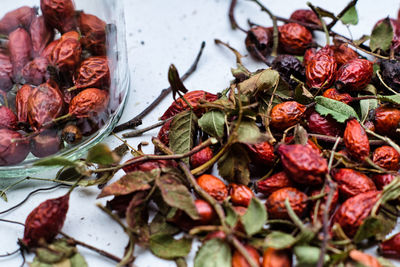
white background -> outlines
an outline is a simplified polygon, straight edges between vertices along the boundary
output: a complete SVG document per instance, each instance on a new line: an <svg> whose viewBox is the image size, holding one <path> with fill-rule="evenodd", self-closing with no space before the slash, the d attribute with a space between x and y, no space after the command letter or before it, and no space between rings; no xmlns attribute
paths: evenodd
<svg viewBox="0 0 400 267"><path fill-rule="evenodd" d="M208 42L197 71L184 85L191 90L205 90L216 93L227 87L231 79L230 68L235 66L235 58L227 49L215 45L213 41L215 37L228 42L246 55L243 32L231 30L227 15L230 0L124 0L125 8L128 56L132 83L131 93L121 121L127 121L141 111L158 95L160 90L168 86L167 73L170 64L174 63L182 75L191 64L203 40ZM69 210L63 231L78 239L106 250L121 257L128 239L118 225L96 207L95 203L100 202L104 204L105 200L95 200L99 190L95 188L76 189L72 194ZM354 38L360 37L364 33L368 34L377 20L387 16L396 17L399 6L399 0L361 0L358 4L360 19L359 25L350 27ZM254 22L269 26L271 22L266 14L261 12L255 4L249 1L239 0L236 12L237 20L242 27L247 28L246 20L250 18ZM54 191L36 194L22 207L6 215L0 215L0 218L23 222L31 210L43 201L49 198L61 196L66 190L59 189ZM0 222L0 254L12 251L16 248L16 240L24 235L22 227ZM26 182L8 193L9 203L0 200L0 211L16 204L35 188L52 185L48 183ZM293 10L307 6L303 0L264 0L263 2L277 15L289 17ZM154 266L176 266L173 262L159 260L147 252L137 248L135 253L138 257L134 264L141 267ZM115 266L114 262L85 249L79 248L91 266ZM145 118L143 126L152 125L169 105L173 98L169 97L151 114ZM313 3L337 13L346 5L347 1L320 0ZM22 263L19 255L0 260L0 266L18 266ZM154 130L139 138L130 139L129 143L134 146L144 140L149 142L151 136L156 135L158 130ZM252 70L266 67L249 59L244 59L245 64ZM120 144L113 136L104 141L114 147ZM349 36L347 29L339 23L334 29ZM0 180L0 189L16 180ZM38 177L54 178L54 174L40 173ZM187 258L190 266L194 252ZM152 147L147 147L145 152L152 152ZM324 42L323 36L319 39Z"/></svg>

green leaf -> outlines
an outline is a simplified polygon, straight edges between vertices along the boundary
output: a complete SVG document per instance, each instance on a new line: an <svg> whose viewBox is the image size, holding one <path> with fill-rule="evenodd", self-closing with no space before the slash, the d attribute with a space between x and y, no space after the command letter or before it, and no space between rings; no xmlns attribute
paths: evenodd
<svg viewBox="0 0 400 267"><path fill-rule="evenodd" d="M293 97L293 91L290 86L286 81L281 78L280 78L278 83L277 88L275 92L275 95L283 99L289 99Z"/></svg>
<svg viewBox="0 0 400 267"><path fill-rule="evenodd" d="M385 210L381 210L377 215L367 217L359 228L353 240L355 243L359 243L366 239L371 238L369 237L374 237L378 240L383 240L387 234L389 234L396 226L397 219L392 216L388 215Z"/></svg>
<svg viewBox="0 0 400 267"><path fill-rule="evenodd" d="M378 100L376 99L366 99L360 101L361 123L362 122L363 124L367 118L369 114L370 111L375 109L378 105ZM359 96L361 96L360 94Z"/></svg>
<svg viewBox="0 0 400 267"><path fill-rule="evenodd" d="M316 266L320 255L320 248L316 247L306 246L298 246L294 247L294 253L296 256L298 264L297 266L302 266L306 267L310 266ZM324 263L327 263L330 259L328 255L324 255Z"/></svg>
<svg viewBox="0 0 400 267"><path fill-rule="evenodd" d="M225 131L225 115L222 111L216 110L212 110L207 112L198 120L198 123L201 129L205 132L211 136L218 138L220 138L224 137Z"/></svg>
<svg viewBox="0 0 400 267"><path fill-rule="evenodd" d="M101 192L97 198L100 198L112 195L117 196L126 195L138 191L142 191L147 190L151 188L151 183L157 179L160 175L160 169L155 169L148 172L137 171L128 173L117 181L103 188L102 192Z"/></svg>
<svg viewBox="0 0 400 267"><path fill-rule="evenodd" d="M357 25L359 20L357 10L355 6L353 6L344 13L344 15L339 19L341 20L343 24L348 24Z"/></svg>
<svg viewBox="0 0 400 267"><path fill-rule="evenodd" d="M387 18L383 20L372 30L370 43L370 47L373 52L379 49L383 51L388 51L392 43L393 37L394 35L392 26L389 18Z"/></svg>
<svg viewBox="0 0 400 267"><path fill-rule="evenodd" d="M194 200L192 196L187 187L183 185L181 180L176 176L172 174L165 174L156 179L156 183L161 192L163 199L169 206L177 208L182 210L193 219L195 220L200 218L195 205Z"/></svg>
<svg viewBox="0 0 400 267"><path fill-rule="evenodd" d="M291 247L296 243L296 239L290 234L285 233L277 231L274 231L267 235L265 239L265 246L267 247L271 247L275 249L286 249Z"/></svg>
<svg viewBox="0 0 400 267"><path fill-rule="evenodd" d="M57 264L57 266L63 266L62 264L69 261L77 252L76 246L71 246L66 239L58 239L46 247L40 247L35 250L36 255L34 260L31 266L54 266L53 264Z"/></svg>
<svg viewBox="0 0 400 267"><path fill-rule="evenodd" d="M354 109L350 106L342 102L321 96L316 96L315 100L317 104L315 108L316 111L323 116L330 115L336 120L339 122L343 123L348 119L352 117L358 119L358 116Z"/></svg>
<svg viewBox="0 0 400 267"><path fill-rule="evenodd" d="M241 221L245 229L246 233L250 236L251 236L261 231L266 222L267 218L267 212L265 206L258 198L254 197L253 197L247 210L245 214L241 217Z"/></svg>
<svg viewBox="0 0 400 267"><path fill-rule="evenodd" d="M65 158L57 156L56 156L54 157L53 157L41 159L37 161L32 165L37 166L68 166L73 167L77 166L77 162L69 160Z"/></svg>
<svg viewBox="0 0 400 267"><path fill-rule="evenodd" d="M182 154L188 152L193 148L197 122L197 118L193 111L187 110L179 114L172 120L170 128L169 137L170 147L173 152L177 154ZM189 162L189 157L187 157L182 160L188 164Z"/></svg>
<svg viewBox="0 0 400 267"><path fill-rule="evenodd" d="M249 168L250 158L246 149L243 144L235 143L230 147L229 151L222 156L218 162L218 167L219 175L228 181L247 185L250 181L250 173Z"/></svg>
<svg viewBox="0 0 400 267"><path fill-rule="evenodd" d="M231 227L237 226L236 225L238 221L239 217L239 216L233 208L231 204L228 202L224 202L224 206L226 214L225 220L227 224Z"/></svg>
<svg viewBox="0 0 400 267"><path fill-rule="evenodd" d="M239 126L237 133L238 142L249 144L254 144L259 143L266 140L265 136L260 132L260 130L256 124L255 121L251 121L249 120L247 121L242 121Z"/></svg>
<svg viewBox="0 0 400 267"><path fill-rule="evenodd" d="M75 255L70 258L70 261L71 267L86 267L88 266L86 261L84 257L79 253L76 253Z"/></svg>
<svg viewBox="0 0 400 267"><path fill-rule="evenodd" d="M172 235L176 234L181 231L180 230L180 229L171 224L167 222L165 216L164 217L161 213L157 213L153 220L151 221L150 226L150 232L152 235L156 234Z"/></svg>
<svg viewBox="0 0 400 267"><path fill-rule="evenodd" d="M192 239L186 238L178 239L174 239L171 235L157 234L151 236L149 246L150 244L150 249L154 255L160 258L170 260L177 258L183 257L187 256L191 249L192 243Z"/></svg>
<svg viewBox="0 0 400 267"><path fill-rule="evenodd" d="M238 88L242 94L247 95L256 95L259 93L271 91L271 89L275 87L278 82L280 77L278 72L276 70L270 69L266 69L262 71L255 74L248 79L238 84Z"/></svg>
<svg viewBox="0 0 400 267"><path fill-rule="evenodd" d="M212 239L205 242L200 248L197 253L195 257L194 263L194 267L231 267L231 258L232 260L231 250L228 244L218 239Z"/></svg>
<svg viewBox="0 0 400 267"><path fill-rule="evenodd" d="M304 85L305 84L298 84L296 88L295 89L294 95L294 99L298 102L304 105L310 104L313 100L313 95L307 89Z"/></svg>
<svg viewBox="0 0 400 267"><path fill-rule="evenodd" d="M400 105L400 95L398 94L394 95L391 95L387 96L381 95L377 95L378 99L379 100L385 102L387 102Z"/></svg>
<svg viewBox="0 0 400 267"><path fill-rule="evenodd" d="M108 146L100 143L95 146L89 150L87 157L87 161L93 163L104 165L109 165L114 163L114 158L112 152Z"/></svg>

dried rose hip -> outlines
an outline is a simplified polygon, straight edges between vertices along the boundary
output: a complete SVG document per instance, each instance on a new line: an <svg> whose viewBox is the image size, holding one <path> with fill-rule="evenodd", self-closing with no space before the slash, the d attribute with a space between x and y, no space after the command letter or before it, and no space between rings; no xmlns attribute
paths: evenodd
<svg viewBox="0 0 400 267"><path fill-rule="evenodd" d="M321 149L318 146L311 138L308 138L307 143L305 145L315 152L315 153L320 154L322 153ZM285 138L285 144L291 144L291 143L294 138L294 136L289 136Z"/></svg>
<svg viewBox="0 0 400 267"><path fill-rule="evenodd" d="M52 155L56 153L62 148L62 144L60 136L58 135L56 130L45 130L38 135L32 138L31 143L31 151L33 155L39 158L46 157Z"/></svg>
<svg viewBox="0 0 400 267"><path fill-rule="evenodd" d="M3 53L0 53L0 90L4 91L8 91L12 88L13 84L12 78L13 76L13 67L9 56Z"/></svg>
<svg viewBox="0 0 400 267"><path fill-rule="evenodd" d="M204 174L197 178L197 182L200 187L218 201L222 201L226 199L228 195L228 189L227 187L221 180L214 176L209 174Z"/></svg>
<svg viewBox="0 0 400 267"><path fill-rule="evenodd" d="M28 32L24 28L19 28L9 34L9 47L10 57L13 67L13 73L14 81L18 81L21 77L21 72L24 66L29 62L31 57L32 47L31 39Z"/></svg>
<svg viewBox="0 0 400 267"><path fill-rule="evenodd" d="M38 245L38 244L42 239L48 242L52 241L62 228L64 223L69 206L69 199L70 195L68 192L67 194L58 198L50 199L43 202L30 213L27 218L25 222L25 227L24 236L22 242L30 247Z"/></svg>
<svg viewBox="0 0 400 267"><path fill-rule="evenodd" d="M268 141L256 144L248 145L247 146L247 147L250 152L251 157L253 161L257 164L262 164L269 165L273 164L275 160L274 148Z"/></svg>
<svg viewBox="0 0 400 267"><path fill-rule="evenodd" d="M349 254L349 257L359 265L365 266L376 267L381 267L383 266L377 258L373 256L355 249L352 249Z"/></svg>
<svg viewBox="0 0 400 267"><path fill-rule="evenodd" d="M51 56L51 62L56 66L62 71L69 71L74 70L79 63L81 58L82 50L81 44L79 40L79 34L73 30L72 32L68 32L63 35L53 50Z"/></svg>
<svg viewBox="0 0 400 267"><path fill-rule="evenodd" d="M319 134L331 136L341 136L342 130L341 124L337 122L332 118L330 116L326 116L326 117L321 115L317 112L313 111L307 118L307 123L309 132Z"/></svg>
<svg viewBox="0 0 400 267"><path fill-rule="evenodd" d="M371 80L373 73L373 64L369 61L365 59L358 59L358 58L350 61L340 67L337 73L335 85L337 89L346 89L350 91L359 91L363 89Z"/></svg>
<svg viewBox="0 0 400 267"><path fill-rule="evenodd" d="M157 136L157 137L164 145L168 146L169 144L169 132L172 121L173 120L169 120L162 126Z"/></svg>
<svg viewBox="0 0 400 267"><path fill-rule="evenodd" d="M80 129L75 125L71 124L67 124L62 131L61 135L61 139L68 143L69 144L74 144L80 142L82 139L82 133Z"/></svg>
<svg viewBox="0 0 400 267"><path fill-rule="evenodd" d="M90 51L95 55L106 55L106 23L100 19L96 16L82 12L81 12L79 16L79 28L81 32L82 36L81 42L84 48Z"/></svg>
<svg viewBox="0 0 400 267"><path fill-rule="evenodd" d="M400 255L400 235L398 232L397 234L382 242L379 246L379 254L384 256L387 257L394 257L398 258Z"/></svg>
<svg viewBox="0 0 400 267"><path fill-rule="evenodd" d="M271 111L270 115L271 119L270 122L271 126L278 130L283 130L296 124L300 121L304 114L306 110L306 106L303 105L295 101L288 101L286 102L280 103L274 106Z"/></svg>
<svg viewBox="0 0 400 267"><path fill-rule="evenodd" d="M6 128L12 130L17 130L18 128L18 121L17 117L11 109L5 106L0 106L0 128Z"/></svg>
<svg viewBox="0 0 400 267"><path fill-rule="evenodd" d="M46 21L50 26L55 28L61 32L62 34L71 30L75 30L77 22L75 12L75 5L73 0L41 0L40 6L43 15Z"/></svg>
<svg viewBox="0 0 400 267"><path fill-rule="evenodd" d="M40 55L40 57L46 58L48 62L51 62L52 58L52 54L55 47L56 47L60 40L55 40L53 41L47 45L45 49L44 49Z"/></svg>
<svg viewBox="0 0 400 267"><path fill-rule="evenodd" d="M373 175L372 178L378 190L382 190L385 186L389 184L396 178L394 175L390 174L375 174L377 175Z"/></svg>
<svg viewBox="0 0 400 267"><path fill-rule="evenodd" d="M47 81L50 77L50 75L47 69L48 65L48 62L46 58L38 57L33 60L27 63L22 70L22 76L25 82L34 85L39 85Z"/></svg>
<svg viewBox="0 0 400 267"><path fill-rule="evenodd" d="M251 266L247 261L243 255L237 250L236 249L232 257L232 267L249 267ZM256 264L256 266L260 266L260 256L257 250L253 247L249 245L245 245L244 247L245 247L248 253L249 254Z"/></svg>
<svg viewBox="0 0 400 267"><path fill-rule="evenodd" d="M247 36L245 40L246 47L249 52L254 58L259 59L260 59L260 57L257 51L264 57L268 56L271 52L273 41L273 29L270 27L268 28L260 26L257 26L253 27L248 31Z"/></svg>
<svg viewBox="0 0 400 267"><path fill-rule="evenodd" d="M245 185L236 184L232 182L229 186L229 195L231 198L231 202L236 205L244 206L248 206L249 205L251 200L254 196L254 194L250 188Z"/></svg>
<svg viewBox="0 0 400 267"><path fill-rule="evenodd" d="M310 24L321 25L321 22L318 17L312 10L308 9L298 9L293 12L290 17L291 20L294 20Z"/></svg>
<svg viewBox="0 0 400 267"><path fill-rule="evenodd" d="M383 60L381 61L380 62L380 67L381 75L384 81L388 86L397 91L400 91L400 76L399 78L400 70L400 62L397 60Z"/></svg>
<svg viewBox="0 0 400 267"><path fill-rule="evenodd" d="M340 193L345 199L350 198L359 194L371 191L376 191L376 187L373 181L369 177L364 174L359 172L352 169L343 168L334 172L333 178L337 182L339 191Z"/></svg>
<svg viewBox="0 0 400 267"><path fill-rule="evenodd" d="M28 99L27 108L27 115L29 123L34 130L40 129L44 124L50 122L62 114L64 104L62 95L56 83L52 82L48 82L37 87L33 89Z"/></svg>
<svg viewBox="0 0 400 267"><path fill-rule="evenodd" d="M220 230L218 231L211 232L204 238L204 242L205 241L213 239L225 239L226 237L226 233L224 231Z"/></svg>
<svg viewBox="0 0 400 267"><path fill-rule="evenodd" d="M298 79L303 80L304 80L305 76L305 69L303 65L300 61L299 59L294 56L290 55L278 55L273 61L271 67L273 69L277 70L279 73L281 78L282 78L291 85L292 89L296 87L298 83L292 79L291 78L292 75Z"/></svg>
<svg viewBox="0 0 400 267"><path fill-rule="evenodd" d="M29 142L24 140L22 141L15 141L16 139L20 139L23 137L20 133L7 129L0 129L0 166L5 166L17 164L21 162L25 159L29 152Z"/></svg>
<svg viewBox="0 0 400 267"><path fill-rule="evenodd" d="M400 110L396 108L393 108L385 106L382 106L375 109L375 114L374 123L377 134L378 133L383 135L394 136L396 132L396 130L399 126L400 120Z"/></svg>
<svg viewBox="0 0 400 267"><path fill-rule="evenodd" d="M100 57L91 57L83 61L78 69L74 78L74 84L77 89L82 89L90 87L103 88L108 88L110 84L110 74L107 57L103 57L99 56Z"/></svg>
<svg viewBox="0 0 400 267"><path fill-rule="evenodd" d="M304 184L315 185L322 183L322 177L326 174L328 169L327 165L327 161L312 149L305 145L296 144L292 145L280 145L278 148L278 153L280 154L282 163L284 169L288 174L291 179L298 183Z"/></svg>
<svg viewBox="0 0 400 267"><path fill-rule="evenodd" d="M295 54L303 54L308 47L312 42L312 35L310 31L302 25L295 23L289 23L279 27L279 43L282 48L288 53Z"/></svg>
<svg viewBox="0 0 400 267"><path fill-rule="evenodd" d="M400 155L393 147L389 146L381 146L376 149L373 154L373 162L384 169L396 171L399 169Z"/></svg>
<svg viewBox="0 0 400 267"><path fill-rule="evenodd" d="M324 191L321 190L323 189L316 189L311 191L310 196L316 196L322 194L320 193L325 193L326 195L321 199L317 212L317 217L320 222L323 222L323 216L324 212L327 208L326 203L327 205L328 195L332 189L329 185L324 186ZM339 199L339 192L337 187L333 193L331 202L328 213L330 216L334 212ZM314 219L317 202L318 201L315 201L312 209L311 210L311 218Z"/></svg>
<svg viewBox="0 0 400 267"><path fill-rule="evenodd" d="M263 256L262 267L291 267L292 265L292 258L289 252L285 250L277 250L273 248L269 247L264 252Z"/></svg>
<svg viewBox="0 0 400 267"><path fill-rule="evenodd" d="M311 60L307 63L305 71L307 85L310 87L321 88L325 88L330 86L334 82L337 66L335 59L331 54L330 50L326 50L321 49L321 50L317 52Z"/></svg>
<svg viewBox="0 0 400 267"><path fill-rule="evenodd" d="M311 61L312 60L313 60L317 52L317 49L315 48L311 48L307 49L304 55L303 62L303 63L306 67Z"/></svg>
<svg viewBox="0 0 400 267"><path fill-rule="evenodd" d="M363 161L367 157L369 156L370 150L369 140L367 135L364 129L356 119L349 119L347 123L343 138L347 150L350 155L355 159L359 161Z"/></svg>
<svg viewBox="0 0 400 267"><path fill-rule="evenodd" d="M40 16L35 18L32 22L30 26L30 34L32 41L33 52L33 56L36 57L40 55L46 47L54 38L54 30L52 29L47 25L43 16Z"/></svg>
<svg viewBox="0 0 400 267"><path fill-rule="evenodd" d="M16 95L16 100L15 104L18 121L24 123L28 121L28 100L33 91L33 88L29 85L23 85L18 91Z"/></svg>
<svg viewBox="0 0 400 267"><path fill-rule="evenodd" d="M107 91L102 90L94 88L90 88L84 90L81 92L71 100L69 108L69 114L74 115L76 118L95 117L99 116L102 113L106 111L109 101L109 96Z"/></svg>
<svg viewBox="0 0 400 267"><path fill-rule="evenodd" d="M338 223L341 227L347 236L352 237L355 235L358 229L366 218L368 217L377 200L379 199L380 193L379 191L369 191L371 192L362 193L350 198L345 201L335 213L332 223Z"/></svg>
<svg viewBox="0 0 400 267"><path fill-rule="evenodd" d="M21 7L16 9L5 14L3 18L0 21L0 34L8 34L15 30L19 27L24 27L25 29L29 29L29 27L32 21L36 16L36 12L35 8L32 8L27 6L23 6Z"/></svg>
<svg viewBox="0 0 400 267"><path fill-rule="evenodd" d="M214 101L218 99L218 96L201 90L197 91L192 91L187 93L183 96L191 105L194 109L196 111L202 114L202 110L199 110L198 106L200 103L200 101L210 101L210 102ZM171 105L160 118L161 120L165 120L172 117L177 114L185 110L189 109L189 107L185 101L181 98L180 98L171 104Z"/></svg>
<svg viewBox="0 0 400 267"><path fill-rule="evenodd" d="M196 209L200 217L200 219L198 220L196 220L196 222L202 225L210 224L215 217L215 212L212 206L207 202L201 199L196 199L195 202Z"/></svg>
<svg viewBox="0 0 400 267"><path fill-rule="evenodd" d="M271 176L264 180L257 182L256 186L257 188L257 192L261 193L265 195L269 195L274 192L280 189L287 187L291 187L293 186L293 182L291 181L286 173L282 171L275 174Z"/></svg>
<svg viewBox="0 0 400 267"><path fill-rule="evenodd" d="M364 123L364 127L368 130L375 132L375 126L373 122L371 121L365 121Z"/></svg>
<svg viewBox="0 0 400 267"><path fill-rule="evenodd" d="M293 210L299 217L304 217L307 206L307 195L295 188L291 187L287 187L278 190L272 193L268 198L266 202L267 211L270 218L279 219L288 219L290 218L288 214L287 210L285 206L285 200L288 199L291 206Z"/></svg>
<svg viewBox="0 0 400 267"><path fill-rule="evenodd" d="M337 89L333 88L332 88L325 90L323 94L324 97L328 98L342 102L346 104L349 104L353 99L350 94L344 93L340 93Z"/></svg>
<svg viewBox="0 0 400 267"><path fill-rule="evenodd" d="M207 147L194 154L190 157L190 164L191 168L196 168L204 164L210 160L213 156L213 152L211 148L209 147Z"/></svg>
<svg viewBox="0 0 400 267"><path fill-rule="evenodd" d="M348 47L347 43L342 43L338 45L333 45L329 47L334 51L334 55L336 62L338 66L339 67L353 59L357 59L359 57L358 56L357 52L352 49L349 47Z"/></svg>

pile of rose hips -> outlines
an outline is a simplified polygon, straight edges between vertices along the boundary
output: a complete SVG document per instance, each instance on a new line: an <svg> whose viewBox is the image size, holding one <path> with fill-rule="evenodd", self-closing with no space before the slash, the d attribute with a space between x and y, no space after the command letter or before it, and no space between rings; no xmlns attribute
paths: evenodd
<svg viewBox="0 0 400 267"><path fill-rule="evenodd" d="M37 8L23 6L7 13L0 21L0 33L4 41L0 51L0 92L3 99L0 109L0 166L21 163L30 152L37 157L44 157L56 153L66 145L75 144L85 136L91 135L101 127L107 118L107 109L109 101L110 72L106 55L106 23L96 16L76 10L73 0L56 1L52 0L41 0L40 5L41 15L37 15ZM63 120L58 118L67 117Z"/></svg>

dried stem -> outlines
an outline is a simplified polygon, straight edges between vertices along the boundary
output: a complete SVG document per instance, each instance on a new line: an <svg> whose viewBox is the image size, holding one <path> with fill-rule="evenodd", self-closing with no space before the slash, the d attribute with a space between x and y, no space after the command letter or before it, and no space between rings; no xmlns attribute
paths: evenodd
<svg viewBox="0 0 400 267"><path fill-rule="evenodd" d="M175 117L172 117L166 120L161 121L150 126L146 127L142 129L132 131L122 135L125 138L136 137L141 135L146 132L156 128L162 126L167 122L173 119Z"/></svg>
<svg viewBox="0 0 400 267"><path fill-rule="evenodd" d="M380 71L379 69L376 73L377 76L380 81L384 86L386 88L393 93L397 95L398 95L398 94L395 90L390 87L384 82L382 77L380 73Z"/></svg>
<svg viewBox="0 0 400 267"><path fill-rule="evenodd" d="M132 119L125 123L121 124L114 128L113 132L116 133L129 129L132 129L142 124L142 119L152 111L172 90L171 86L167 88L162 90L159 96L146 108L139 114ZM181 78L182 81L185 81L190 75L194 73L200 60L202 54L205 47L205 42L203 41L201 45L201 47L197 55L195 60L191 66Z"/></svg>
<svg viewBox="0 0 400 267"><path fill-rule="evenodd" d="M245 33L247 33L247 31L243 29L243 28L239 26L235 18L234 13L235 8L237 4L237 0L232 0L230 5L229 12L228 14L232 29L238 29Z"/></svg>
<svg viewBox="0 0 400 267"><path fill-rule="evenodd" d="M333 143L336 142L336 137L325 135L309 133L308 135L311 137L314 137L319 140L322 141ZM385 141L381 140L369 140L370 145L378 146L381 145L385 144ZM343 140L341 137L339 140L339 144L343 144Z"/></svg>
<svg viewBox="0 0 400 267"><path fill-rule="evenodd" d="M322 17L321 15L313 5L309 2L307 2L307 4L318 17L322 25L322 28L325 33L326 39L326 45L330 45L330 34L325 22Z"/></svg>
<svg viewBox="0 0 400 267"><path fill-rule="evenodd" d="M8 253L0 255L0 258L3 258L11 256L19 252L20 252L20 248L16 249L15 251Z"/></svg>

